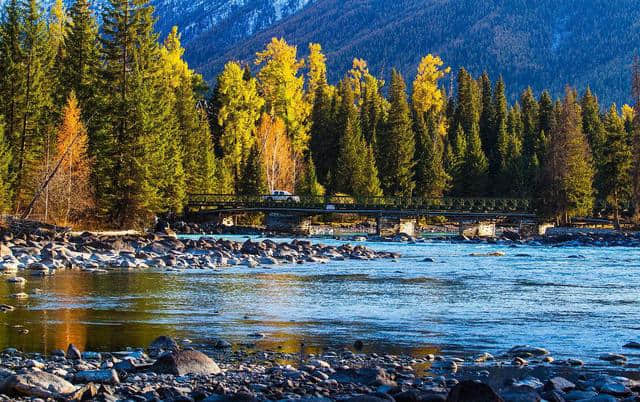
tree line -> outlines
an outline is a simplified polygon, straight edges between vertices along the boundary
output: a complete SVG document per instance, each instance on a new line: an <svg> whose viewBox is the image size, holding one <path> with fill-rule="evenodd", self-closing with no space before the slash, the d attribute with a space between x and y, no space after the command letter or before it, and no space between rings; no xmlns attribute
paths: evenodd
<svg viewBox="0 0 640 402"><path fill-rule="evenodd" d="M210 91L201 76L187 66L177 27L162 42L154 28L153 8L143 0L108 0L101 14L101 27L87 0L76 0L68 10L57 0L50 10L43 10L38 0L7 0L0 28L0 200L3 212L30 212L33 199L32 215L48 221L68 223L96 221L119 227L145 225L157 214L180 213L190 192L258 195L278 189L305 195L348 194L355 198L382 196L436 198L447 195L466 197L524 197L538 199L541 213L566 223L574 216L591 214L596 198L608 200L617 211L640 193L639 131L635 109L613 105L604 113L590 89L580 96L569 87L562 99L554 100L547 91L536 96L529 87L511 106L507 101L503 79L492 82L487 73L475 78L462 68L455 79L439 57L427 54L420 63L409 92L403 76L393 69L389 84L369 72L366 61L359 59L335 86L327 81L326 58L319 44L310 44L307 58L298 57L296 46L274 37L250 64L228 61ZM640 67L634 66L634 94L640 94Z"/></svg>

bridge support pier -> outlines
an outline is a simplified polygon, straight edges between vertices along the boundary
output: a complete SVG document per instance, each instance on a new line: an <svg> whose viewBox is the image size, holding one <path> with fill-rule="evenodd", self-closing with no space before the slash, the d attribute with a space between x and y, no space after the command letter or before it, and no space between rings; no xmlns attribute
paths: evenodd
<svg viewBox="0 0 640 402"><path fill-rule="evenodd" d="M485 237L495 237L496 233L496 226L494 222L485 222L469 223L465 223L461 221L459 224L459 235L470 238Z"/></svg>
<svg viewBox="0 0 640 402"><path fill-rule="evenodd" d="M266 219L266 227L268 231L272 231L290 233L298 235L310 235L311 218L306 216L295 215L279 213L268 213Z"/></svg>
<svg viewBox="0 0 640 402"><path fill-rule="evenodd" d="M416 236L416 219L412 218L408 218L386 217L379 214L376 218L376 235L378 236L387 237L402 233L412 236Z"/></svg>

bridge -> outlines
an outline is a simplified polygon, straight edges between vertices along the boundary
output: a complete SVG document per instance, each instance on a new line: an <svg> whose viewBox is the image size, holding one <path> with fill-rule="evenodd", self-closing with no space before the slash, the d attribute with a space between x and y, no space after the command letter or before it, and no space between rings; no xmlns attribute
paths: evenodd
<svg viewBox="0 0 640 402"><path fill-rule="evenodd" d="M328 214L354 214L376 218L376 231L379 235L391 231L399 231L409 233L413 231L415 220L420 217L441 216L459 220L470 219L479 221L493 219L532 219L536 217L533 200L513 198L458 198L380 197L322 196L275 196L267 195L245 196L218 194L191 194L185 212L186 219L204 221L246 213L260 212L267 214L267 228L275 230L290 230L303 232L310 216Z"/></svg>

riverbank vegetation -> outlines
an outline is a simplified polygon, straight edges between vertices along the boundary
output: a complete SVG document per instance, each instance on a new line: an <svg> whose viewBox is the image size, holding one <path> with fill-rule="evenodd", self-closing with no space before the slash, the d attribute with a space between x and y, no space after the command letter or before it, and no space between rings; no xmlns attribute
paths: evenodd
<svg viewBox="0 0 640 402"><path fill-rule="evenodd" d="M59 0L45 12L37 0L8 0L0 29L0 109L4 134L0 140L0 197L4 212L30 213L40 219L64 224L91 220L119 227L145 225L156 214L181 212L189 193L215 193L257 195L277 189L308 195L344 193L357 197L393 196L435 198L447 195L463 197L522 197L538 199L541 213L566 224L572 216L591 215L595 199L608 200L617 218L620 207L640 198L640 136L636 110L611 104L604 113L590 89L581 95L568 86L562 99L525 89L516 103L508 104L503 79L492 81L487 74L474 78L463 68L454 75L437 56L425 55L408 90L404 77L392 69L389 82L370 74L365 61L358 58L335 86L327 81L326 58L319 44L309 44L309 57L298 58L297 48L276 37L249 63L230 61L208 91L203 79L186 64L177 27L161 42L154 28L153 9L143 1L109 0L101 13L101 27L87 0L76 0L68 11ZM640 67L634 66L634 97L640 99Z"/></svg>

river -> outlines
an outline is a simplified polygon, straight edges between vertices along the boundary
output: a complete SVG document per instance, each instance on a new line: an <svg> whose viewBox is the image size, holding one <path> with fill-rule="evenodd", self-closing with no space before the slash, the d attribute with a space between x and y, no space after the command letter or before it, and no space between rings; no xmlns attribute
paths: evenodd
<svg viewBox="0 0 640 402"><path fill-rule="evenodd" d="M368 351L421 353L443 351L460 355L480 351L499 353L517 344L528 344L548 348L556 358L573 356L590 362L604 352L621 352L623 343L640 339L640 249L488 245L435 242L423 244L363 243L374 249L399 252L404 256L396 261L337 261L326 264L280 265L269 269L240 267L174 272L159 270L125 271L116 270L106 274L93 274L66 270L48 278L28 277L24 291L31 296L22 302L10 298L16 287L2 280L0 284L0 302L16 306L16 311L0 314L0 348L11 346L24 350L46 353L72 342L84 350L115 350L130 346L145 346L155 337L162 334L191 339L197 344L211 347L218 338L237 343L256 343L258 347L294 352L303 346L306 350L353 344L354 340L363 340ZM506 252L504 257L473 257L471 253ZM250 337L257 332L267 335L261 339ZM317 240L327 244L338 244L336 240ZM422 262L429 256L436 262Z"/></svg>

